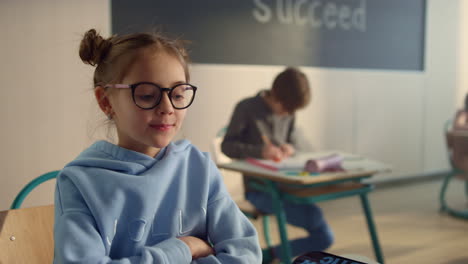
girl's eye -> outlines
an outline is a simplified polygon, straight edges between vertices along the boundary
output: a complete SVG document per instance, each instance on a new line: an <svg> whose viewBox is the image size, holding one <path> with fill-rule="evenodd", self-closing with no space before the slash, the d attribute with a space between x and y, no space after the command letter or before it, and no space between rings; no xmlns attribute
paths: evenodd
<svg viewBox="0 0 468 264"><path fill-rule="evenodd" d="M148 102L153 101L155 100L155 96L151 94L147 94L149 95L140 95L138 96L138 100L143 101L144 101Z"/></svg>
<svg viewBox="0 0 468 264"><path fill-rule="evenodd" d="M179 100L183 100L184 98L183 94L176 94L172 96L172 100L177 100L175 101Z"/></svg>

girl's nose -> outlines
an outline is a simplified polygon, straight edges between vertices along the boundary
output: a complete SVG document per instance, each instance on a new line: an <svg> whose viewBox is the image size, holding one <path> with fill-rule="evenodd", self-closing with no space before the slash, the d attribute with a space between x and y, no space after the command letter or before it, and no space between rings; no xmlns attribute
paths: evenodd
<svg viewBox="0 0 468 264"><path fill-rule="evenodd" d="M156 110L158 114L172 114L174 111L174 109L170 100L167 92L164 92L162 96L160 104L156 107Z"/></svg>

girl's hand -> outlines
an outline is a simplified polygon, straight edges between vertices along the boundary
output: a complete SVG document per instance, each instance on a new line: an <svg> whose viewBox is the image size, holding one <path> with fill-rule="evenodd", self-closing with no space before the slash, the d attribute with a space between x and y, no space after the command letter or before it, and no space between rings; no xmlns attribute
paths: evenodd
<svg viewBox="0 0 468 264"><path fill-rule="evenodd" d="M215 253L213 248L205 241L196 237L192 236L186 236L184 237L179 237L177 238L183 241L183 242L187 244L190 249L192 255L192 259L194 260L200 258L206 257L210 255L214 255Z"/></svg>
<svg viewBox="0 0 468 264"><path fill-rule="evenodd" d="M280 148L283 154L283 157L286 158L292 156L295 152L295 151L294 147L290 144L284 144L280 146Z"/></svg>

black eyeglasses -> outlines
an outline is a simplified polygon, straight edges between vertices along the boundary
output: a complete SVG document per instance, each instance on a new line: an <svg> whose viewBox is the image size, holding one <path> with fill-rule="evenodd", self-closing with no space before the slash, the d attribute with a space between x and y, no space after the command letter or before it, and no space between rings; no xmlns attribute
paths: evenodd
<svg viewBox="0 0 468 264"><path fill-rule="evenodd" d="M104 86L106 88L111 87L120 89L123 88L130 88L132 92L132 97L135 105L142 109L148 110L156 107L160 103L162 98L163 92L168 92L169 99L172 105L175 109L184 109L189 107L192 103L194 99L197 88L191 84L185 83L178 84L170 88L163 88L153 83L149 82L140 82L133 84L128 85L126 84L108 84Z"/></svg>

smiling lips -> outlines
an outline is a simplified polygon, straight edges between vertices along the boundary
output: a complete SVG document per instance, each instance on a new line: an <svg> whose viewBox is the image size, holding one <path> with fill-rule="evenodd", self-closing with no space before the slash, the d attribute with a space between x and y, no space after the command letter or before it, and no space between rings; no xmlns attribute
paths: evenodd
<svg viewBox="0 0 468 264"><path fill-rule="evenodd" d="M149 126L159 131L167 131L174 127L176 125L172 124L152 124Z"/></svg>

